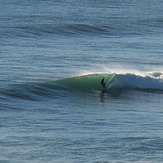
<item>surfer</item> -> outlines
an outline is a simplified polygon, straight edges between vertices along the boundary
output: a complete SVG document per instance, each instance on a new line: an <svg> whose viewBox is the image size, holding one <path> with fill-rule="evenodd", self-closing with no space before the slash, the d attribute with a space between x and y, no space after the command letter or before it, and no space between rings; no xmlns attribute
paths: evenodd
<svg viewBox="0 0 163 163"><path fill-rule="evenodd" d="M103 86L103 90L107 89L106 88L106 84L104 80L104 77L101 81L101 85Z"/></svg>

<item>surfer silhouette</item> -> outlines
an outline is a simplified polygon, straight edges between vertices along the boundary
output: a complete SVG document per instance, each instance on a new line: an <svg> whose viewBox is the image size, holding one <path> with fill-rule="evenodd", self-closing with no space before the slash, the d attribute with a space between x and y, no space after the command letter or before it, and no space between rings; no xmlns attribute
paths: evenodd
<svg viewBox="0 0 163 163"><path fill-rule="evenodd" d="M104 80L104 77L101 81L101 85L103 86L103 90L107 89L106 88L106 84Z"/></svg>

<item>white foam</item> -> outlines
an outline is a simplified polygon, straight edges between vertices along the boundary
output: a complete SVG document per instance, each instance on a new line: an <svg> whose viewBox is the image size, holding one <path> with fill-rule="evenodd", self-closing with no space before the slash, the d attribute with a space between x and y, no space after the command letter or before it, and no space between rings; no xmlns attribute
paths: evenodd
<svg viewBox="0 0 163 163"><path fill-rule="evenodd" d="M157 77L147 76L143 76L132 74L119 74L117 75L116 75L110 80L108 84L109 86L109 88L118 87L134 88L147 89L159 89L163 90L163 80L161 79L159 74L155 75Z"/></svg>

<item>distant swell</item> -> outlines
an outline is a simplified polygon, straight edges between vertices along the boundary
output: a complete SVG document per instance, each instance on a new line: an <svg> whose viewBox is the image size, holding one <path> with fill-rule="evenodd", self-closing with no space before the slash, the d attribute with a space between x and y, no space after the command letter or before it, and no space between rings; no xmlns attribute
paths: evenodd
<svg viewBox="0 0 163 163"><path fill-rule="evenodd" d="M64 23L38 24L19 24L8 26L3 26L3 29L6 29L4 30L0 30L0 36L3 37L7 36L8 37L30 37L58 35L61 36L86 36L84 35L91 36L100 36L105 37L106 35L109 36L116 36L137 35L144 34L150 32L150 28L148 28L152 26L149 24L148 26L148 23L155 21L153 20L147 20L145 21L139 22L137 23L142 24L146 27L147 24L148 30L144 30L144 28L137 30L137 26L133 24L131 24L131 28L124 24L120 24L122 25L120 26L114 22L115 23L103 24L99 24L73 23ZM159 24L163 21L161 20L157 20L155 24L157 23L157 26L159 27L163 24Z"/></svg>
<svg viewBox="0 0 163 163"><path fill-rule="evenodd" d="M0 31L0 35L5 36L10 36L16 37L14 36L21 37L29 37L42 36L61 35L65 36L81 35L93 35L98 36L107 34L108 36L111 35L115 35L119 34L117 30L114 28L110 26L91 25L87 24L66 24L62 23L64 24L47 24L25 25L21 25L15 26L8 28L9 27L4 27L5 29L5 31Z"/></svg>
<svg viewBox="0 0 163 163"><path fill-rule="evenodd" d="M38 98L36 97L55 97L66 96L70 93L76 92L91 93L96 93L101 91L102 90L101 81L102 78L105 78L106 86L106 93L112 93L113 90L118 90L122 91L128 89L132 90L133 89L138 89L144 91L148 90L152 91L158 91L162 93L163 93L163 80L162 78L163 74L161 73L153 73L147 76L142 76L134 74L108 74L104 73L106 74L91 74L73 77L49 82L35 83L20 84L12 85L9 88L1 90L1 94L5 95L6 96L11 96L17 98L27 99L34 100Z"/></svg>

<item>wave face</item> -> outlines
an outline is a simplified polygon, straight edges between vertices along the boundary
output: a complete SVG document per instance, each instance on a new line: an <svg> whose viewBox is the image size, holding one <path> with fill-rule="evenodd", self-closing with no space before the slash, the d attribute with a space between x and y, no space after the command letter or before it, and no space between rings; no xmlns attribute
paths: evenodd
<svg viewBox="0 0 163 163"><path fill-rule="evenodd" d="M162 93L163 91L163 86L162 73L154 73L147 76L142 76L134 74L106 74L101 73L103 74L91 74L73 77L54 81L38 83L32 83L22 84L12 85L10 89L5 90L1 90L1 94L18 98L28 99L32 100L36 99L41 96L52 97L67 96L67 93L79 92L90 93L96 93L101 91L102 89L101 82L102 78L105 78L106 86L105 94L106 93L111 93L115 90L119 90L121 91L125 89L126 90L138 89L144 91L148 90L152 91L158 91Z"/></svg>

